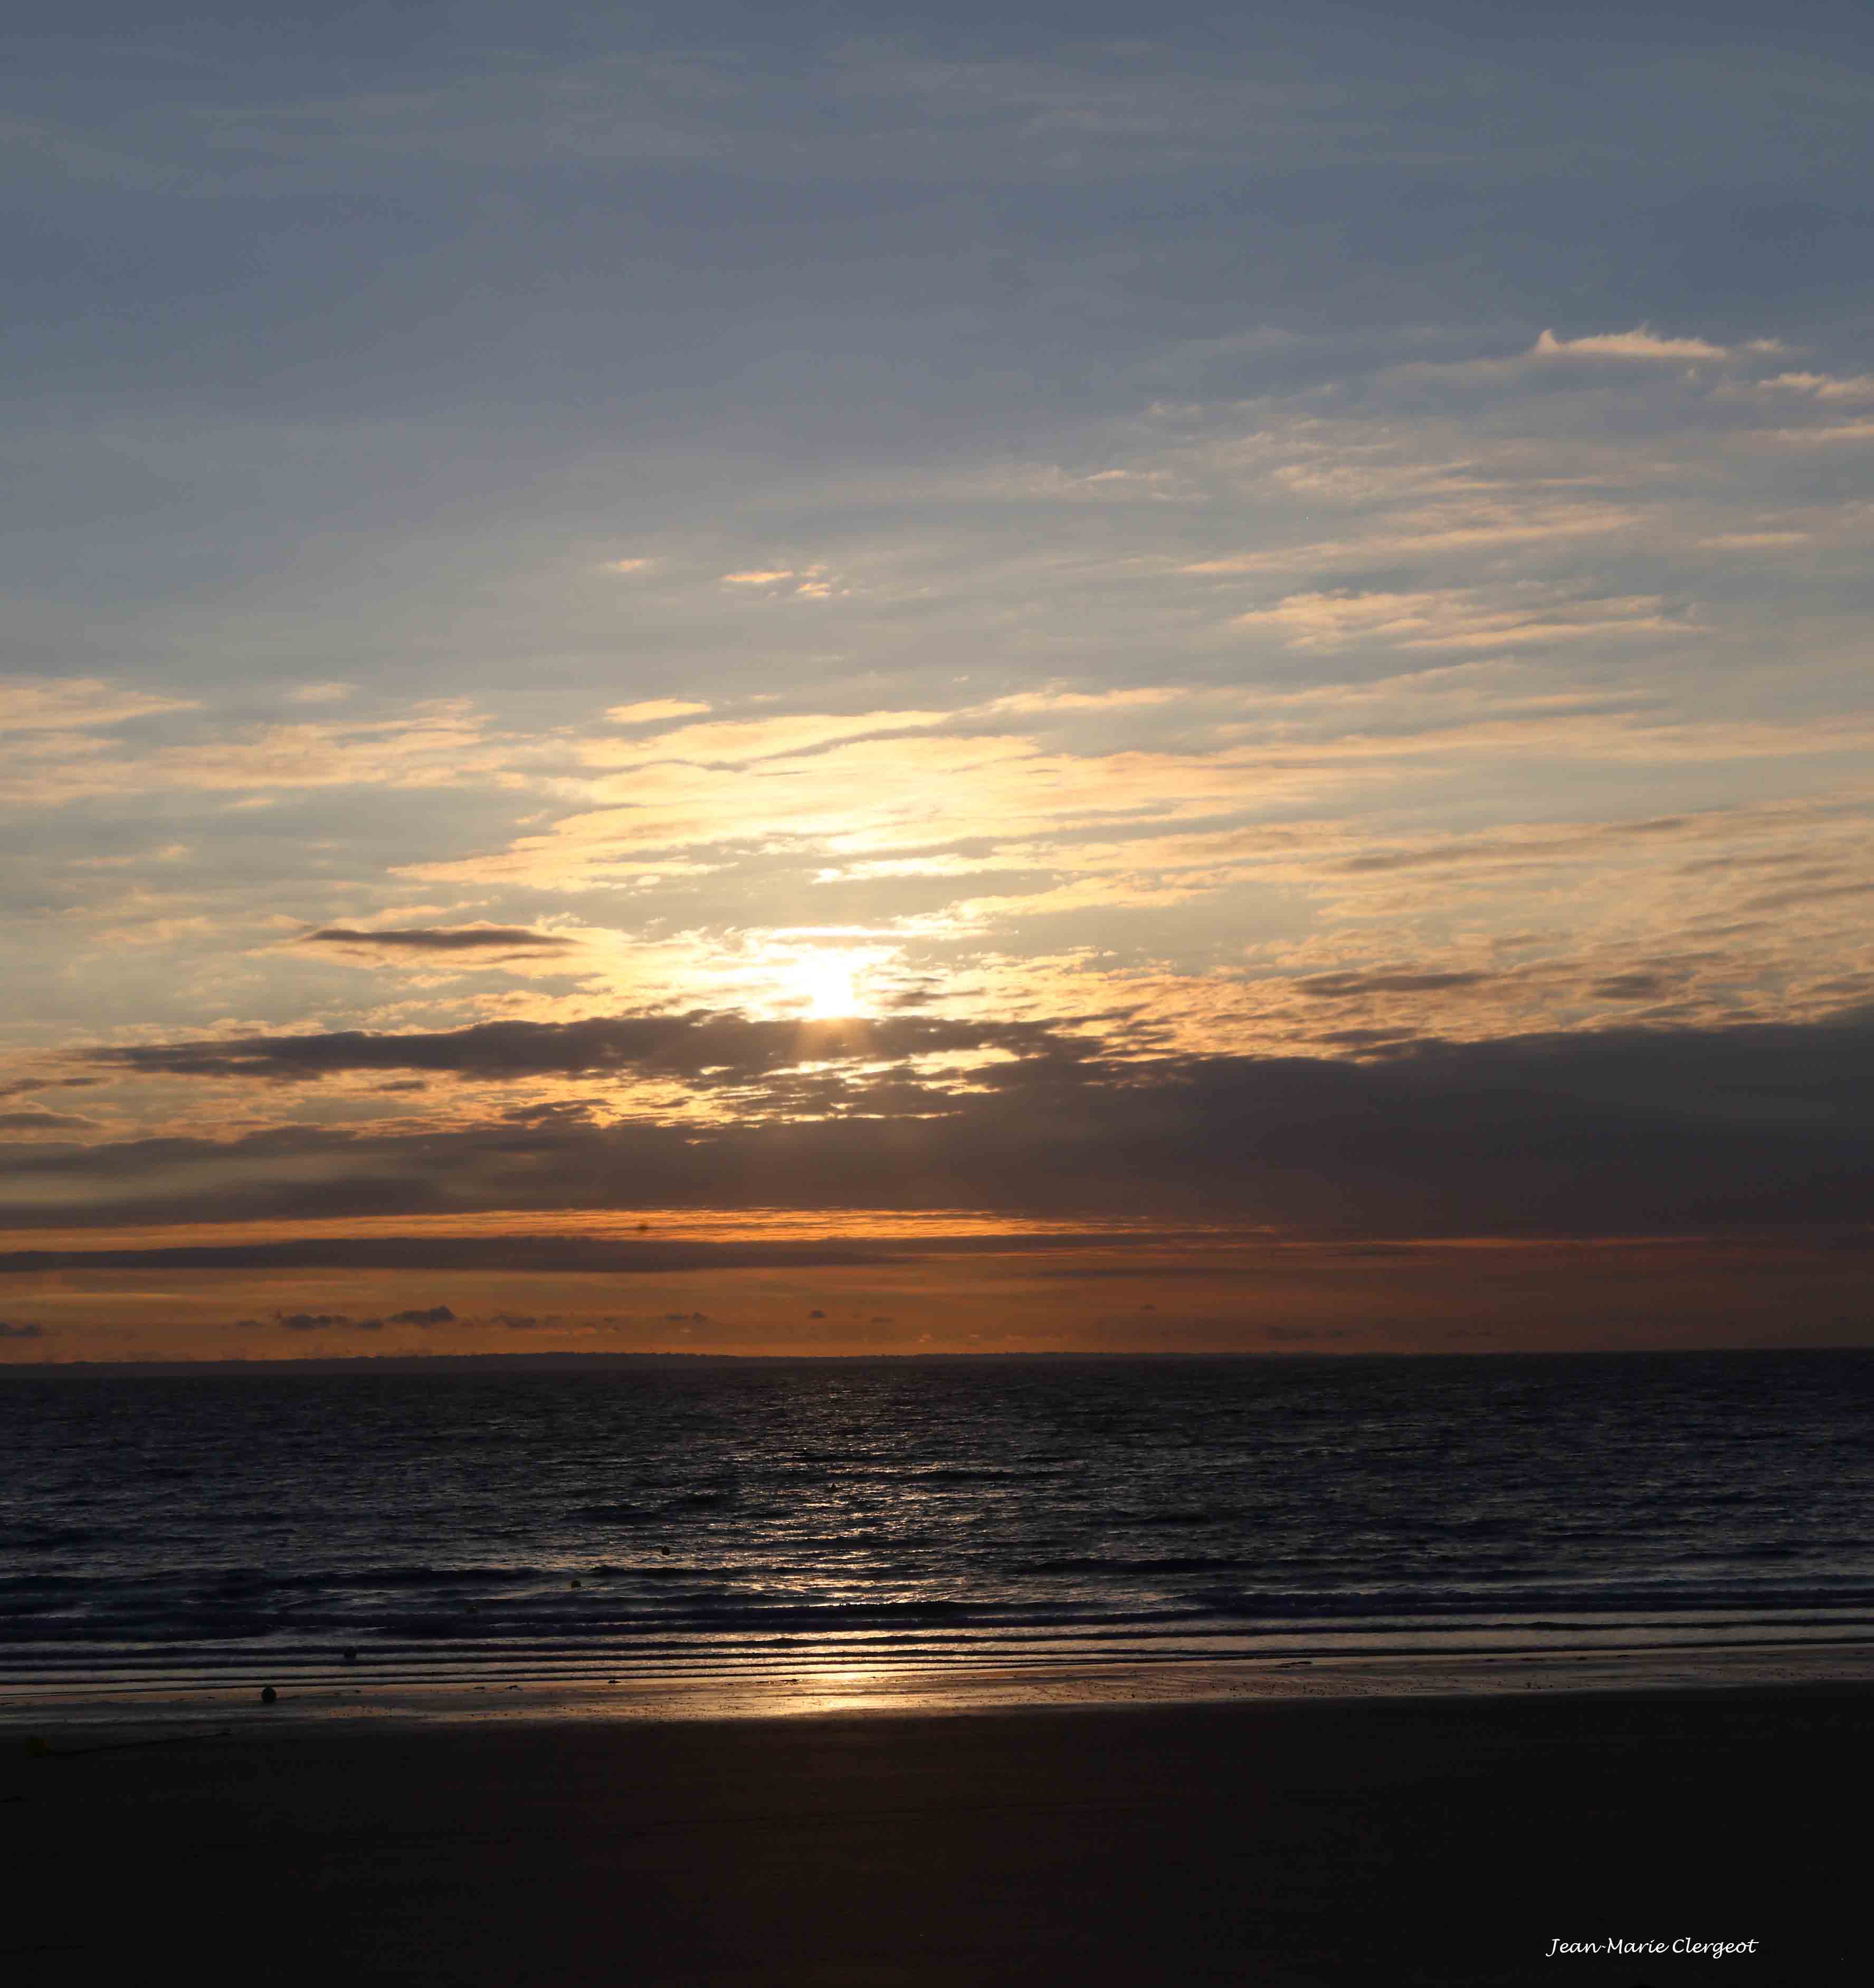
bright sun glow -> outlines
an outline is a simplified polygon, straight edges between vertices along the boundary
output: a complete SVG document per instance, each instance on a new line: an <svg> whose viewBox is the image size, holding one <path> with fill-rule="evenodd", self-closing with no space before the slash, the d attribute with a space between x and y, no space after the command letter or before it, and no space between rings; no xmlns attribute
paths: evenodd
<svg viewBox="0 0 1874 1988"><path fill-rule="evenodd" d="M807 999L808 1015L815 1019L852 1016L861 1011L854 965L844 955L820 952L802 958L792 970L795 990Z"/></svg>

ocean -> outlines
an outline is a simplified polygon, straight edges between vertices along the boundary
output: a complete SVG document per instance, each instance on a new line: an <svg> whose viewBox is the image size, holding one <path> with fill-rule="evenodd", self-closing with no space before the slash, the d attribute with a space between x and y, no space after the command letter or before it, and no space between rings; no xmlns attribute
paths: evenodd
<svg viewBox="0 0 1874 1988"><path fill-rule="evenodd" d="M1874 1353L1818 1352L1419 1358L1045 1359L655 1363L586 1371L273 1372L0 1379L0 1683L121 1693L197 1683L329 1679L355 1665L400 1682L759 1675L781 1668L1207 1659L1289 1664L1331 1653L1541 1651L1862 1641L1874 1635Z"/></svg>

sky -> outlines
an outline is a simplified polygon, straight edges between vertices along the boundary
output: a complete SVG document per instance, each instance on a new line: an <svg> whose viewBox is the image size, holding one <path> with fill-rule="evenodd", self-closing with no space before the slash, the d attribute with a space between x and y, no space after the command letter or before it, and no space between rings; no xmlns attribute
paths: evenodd
<svg viewBox="0 0 1874 1988"><path fill-rule="evenodd" d="M78 3L33 24L0 86L9 309L0 337L6 653L0 660L0 1361L480 1351L1452 1351L1578 1345L1863 1344L1873 1120L1874 29L1858 5L1105 5L126 7Z"/></svg>

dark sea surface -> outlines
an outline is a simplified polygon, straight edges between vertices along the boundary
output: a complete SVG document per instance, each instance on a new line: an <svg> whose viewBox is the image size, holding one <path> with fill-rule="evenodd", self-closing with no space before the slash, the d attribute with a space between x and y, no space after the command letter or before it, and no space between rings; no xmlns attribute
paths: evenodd
<svg viewBox="0 0 1874 1988"><path fill-rule="evenodd" d="M8 1378L0 1383L0 1677L15 1685L99 1685L316 1672L343 1657L400 1679L746 1672L804 1662L956 1663L1199 1655L1275 1661L1330 1652L1577 1648L1874 1638L1874 1353L1808 1353L1409 1359L747 1362L590 1371Z"/></svg>

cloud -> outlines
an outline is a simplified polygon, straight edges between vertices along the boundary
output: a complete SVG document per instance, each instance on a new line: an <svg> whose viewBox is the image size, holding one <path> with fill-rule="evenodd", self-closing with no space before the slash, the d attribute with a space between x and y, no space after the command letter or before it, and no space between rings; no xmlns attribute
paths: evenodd
<svg viewBox="0 0 1874 1988"><path fill-rule="evenodd" d="M1549 329L1541 332L1530 355L1539 358L1583 357L1645 361L1721 360L1730 357L1729 349L1697 337L1661 336L1643 323L1629 331L1590 335L1573 339L1560 339Z"/></svg>
<svg viewBox="0 0 1874 1988"><path fill-rule="evenodd" d="M1865 374L1848 377L1830 376L1808 372L1786 372L1757 384L1764 390L1781 390L1805 394L1819 400L1874 400L1874 375Z"/></svg>
<svg viewBox="0 0 1874 1988"><path fill-rule="evenodd" d="M1133 749L1084 755L1044 749L1015 735L904 736L942 720L942 713L902 713L695 728L634 752L636 763L592 784L594 805L486 856L400 866L398 875L449 883L577 891L633 879L678 855L721 867L753 847L799 850L817 862L849 853L875 857L975 836L1053 833L1150 813L1169 817L1242 808L1252 776L1261 801L1284 789L1317 789L1334 776L1318 755L1302 765L1270 763L1275 755L1247 748L1183 754Z"/></svg>
<svg viewBox="0 0 1874 1988"><path fill-rule="evenodd" d="M1102 691L1079 691L1058 683L996 698L983 708L988 714L1050 716L1067 714L1129 712L1175 702L1189 694L1179 685L1138 685Z"/></svg>
<svg viewBox="0 0 1874 1988"><path fill-rule="evenodd" d="M556 952L575 950L577 942L560 935L524 928L482 924L455 927L361 928L333 926L313 931L294 942L303 945L326 945L354 951L425 953Z"/></svg>
<svg viewBox="0 0 1874 1988"><path fill-rule="evenodd" d="M1784 550L1812 543L1811 533L1796 531L1723 532L1698 540L1702 547L1718 550Z"/></svg>
<svg viewBox="0 0 1874 1988"><path fill-rule="evenodd" d="M128 690L96 678L40 678L0 677L0 732L79 729L115 725L137 718L198 709L193 700Z"/></svg>
<svg viewBox="0 0 1874 1988"><path fill-rule="evenodd" d="M707 703L667 698L651 700L608 707L603 714L609 724L627 726L675 721L688 716L707 714L712 708Z"/></svg>
<svg viewBox="0 0 1874 1988"><path fill-rule="evenodd" d="M270 1324L281 1330L297 1334L330 1332L377 1334L393 1325L412 1326L425 1329L455 1321L455 1314L448 1307L441 1305L427 1309L408 1310L384 1317L355 1318L340 1314L275 1311L271 1316ZM174 1253L159 1250L147 1253L152 1259L145 1267L158 1268L174 1266ZM259 1320L241 1320L244 1328L262 1330Z"/></svg>
<svg viewBox="0 0 1874 1988"><path fill-rule="evenodd" d="M99 1121L85 1115L59 1113L42 1109L0 1113L0 1129L12 1131L49 1131L69 1128L79 1128L96 1124Z"/></svg>
<svg viewBox="0 0 1874 1988"><path fill-rule="evenodd" d="M1052 1030L1033 1023L943 1020L918 1016L814 1021L757 1021L733 1014L698 1013L611 1017L568 1023L493 1022L445 1032L382 1036L359 1033L241 1037L88 1051L92 1060L142 1073L305 1082L340 1072L414 1068L490 1080L547 1075L585 1076L627 1070L695 1078L709 1072L744 1076L812 1062L896 1059L946 1052L1000 1050L1018 1053L1062 1053L1067 1046Z"/></svg>
<svg viewBox="0 0 1874 1988"><path fill-rule="evenodd" d="M1578 501L1571 505L1532 503L1505 489L1481 505L1473 497L1437 506L1402 510L1358 536L1272 546L1257 552L1237 553L1177 566L1176 571L1189 577L1214 578L1336 566L1363 565L1445 554L1483 552L1499 546L1537 546L1633 530L1643 522L1643 514L1632 508Z"/></svg>
<svg viewBox="0 0 1874 1988"><path fill-rule="evenodd" d="M753 569L720 575L721 585L780 595L786 598L823 600L846 594L851 590L831 576L826 565L817 563L799 568Z"/></svg>
<svg viewBox="0 0 1874 1988"><path fill-rule="evenodd" d="M1839 445L1859 445L1874 442L1874 421L1862 421L1827 425L1767 431L1766 438L1787 447L1830 447Z"/></svg>
<svg viewBox="0 0 1874 1988"><path fill-rule="evenodd" d="M656 1276L724 1268L802 1270L871 1266L882 1260L876 1250L856 1243L619 1240L605 1236L523 1232L495 1235L334 1236L268 1242L161 1243L95 1249L61 1248L0 1251L0 1274L39 1274L64 1270L279 1273L347 1270L438 1273L550 1272ZM372 1323L428 1328L456 1321L450 1307L408 1309ZM339 1329L353 1324L345 1314L296 1314L294 1330ZM556 1142L535 1143L536 1152L551 1151ZM364 1149L353 1141L354 1156Z"/></svg>
<svg viewBox="0 0 1874 1988"><path fill-rule="evenodd" d="M1807 904L1857 899L1874 894L1874 881L1859 878L1852 881L1795 882L1784 888L1755 892L1742 900L1740 908L1748 911L1773 911Z"/></svg>
<svg viewBox="0 0 1874 1988"><path fill-rule="evenodd" d="M1421 972L1345 972L1303 978L1295 982L1297 992L1314 999L1345 999L1393 992L1439 992L1484 985L1494 976L1473 971Z"/></svg>
<svg viewBox="0 0 1874 1988"><path fill-rule="evenodd" d="M1338 867L1348 874L1382 874L1420 868L1504 864L1521 867L1550 862L1617 840L1618 830L1611 829L1507 837L1479 836L1455 837L1443 843L1365 850L1343 858ZM1647 833L1673 834L1686 825L1676 817L1625 825L1629 837Z"/></svg>
<svg viewBox="0 0 1874 1988"><path fill-rule="evenodd" d="M1625 635L1683 635L1696 631L1657 597L1574 600L1537 583L1525 582L1491 590L1446 590L1406 593L1349 590L1299 593L1284 597L1274 606L1239 614L1231 624L1241 631L1267 628L1282 635L1292 648L1333 651L1359 641L1379 641L1409 651L1498 649Z"/></svg>
<svg viewBox="0 0 1874 1988"><path fill-rule="evenodd" d="M66 1226L491 1210L520 1226L529 1209L631 1210L644 1206L966 1209L1092 1219L1203 1219L1308 1233L1362 1236L1645 1232L1865 1224L1874 1157L1874 1006L1822 1023L1629 1027L1473 1042L1395 1030L1355 1061L1317 1057L1181 1054L1140 1060L1119 1043L1104 1056L1037 1056L989 1063L936 1109L849 1086L842 1112L689 1128L647 1117L601 1127L494 1128L418 1136L284 1128L229 1141L166 1140L0 1159L0 1199ZM161 1259L174 1268L558 1266L601 1269L863 1260L863 1220L851 1246L706 1247L692 1242L517 1236L325 1238L270 1245L180 1243ZM6 1270L152 1266L147 1251L19 1251L0 1261Z"/></svg>
<svg viewBox="0 0 1874 1988"><path fill-rule="evenodd" d="M136 752L112 751L68 730L48 733L44 750L15 756L0 785L0 802L26 807L63 806L99 797L178 792L198 796L262 789L310 792L326 788L437 789L488 781L502 773L509 754L488 735L486 720L462 699L422 701L393 718L249 725ZM101 724L158 708L149 701L131 698L98 705L113 715L58 721L66 725ZM161 708L190 708L164 701Z"/></svg>
<svg viewBox="0 0 1874 1988"><path fill-rule="evenodd" d="M0 1339L26 1340L38 1339L46 1336L46 1328L37 1324L10 1322L0 1320Z"/></svg>
<svg viewBox="0 0 1874 1988"><path fill-rule="evenodd" d="M1638 971L1610 976L1592 983L1590 991L1598 999L1611 1000L1636 1000L1652 999L1673 991L1676 984L1670 976L1656 972Z"/></svg>
<svg viewBox="0 0 1874 1988"><path fill-rule="evenodd" d="M177 863L191 854L191 845L180 842L147 847L123 855L73 859L71 867L75 869L109 870L146 867L150 864Z"/></svg>

